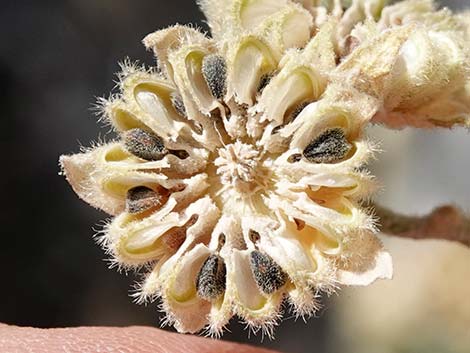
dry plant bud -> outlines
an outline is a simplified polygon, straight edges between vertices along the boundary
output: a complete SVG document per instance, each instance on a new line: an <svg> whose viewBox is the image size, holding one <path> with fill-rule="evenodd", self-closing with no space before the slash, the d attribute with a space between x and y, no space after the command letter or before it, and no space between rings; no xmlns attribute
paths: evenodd
<svg viewBox="0 0 470 353"><path fill-rule="evenodd" d="M342 285L367 285L380 278L392 277L392 260L376 237L375 217L364 203L376 190L375 180L363 167L374 154L375 146L363 133L370 121L382 122L390 126L448 127L469 122L470 99L468 62L469 38L468 15L455 16L448 10L437 10L431 0L406 1L387 6L387 1L363 0L344 1L238 0L199 0L211 26L212 38L195 29L178 25L150 34L143 40L146 47L154 51L160 67L148 70L125 62L120 78L120 93L100 102L103 114L120 136L117 140L59 160L67 179L80 198L114 216L98 239L117 265L126 269L149 270L135 295L138 303L159 298L168 320L179 332L198 332L205 329L211 334L218 335L235 314L255 330L261 329L270 334L279 317L283 301L290 303L298 316L311 316L318 308L319 293L331 293Z"/></svg>

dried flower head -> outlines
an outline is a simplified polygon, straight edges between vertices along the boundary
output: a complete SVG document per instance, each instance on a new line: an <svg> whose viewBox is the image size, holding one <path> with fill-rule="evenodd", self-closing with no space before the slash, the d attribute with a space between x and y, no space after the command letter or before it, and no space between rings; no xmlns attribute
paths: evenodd
<svg viewBox="0 0 470 353"><path fill-rule="evenodd" d="M159 67L150 71L126 63L120 76L120 94L101 102L103 115L117 131L119 139L72 156L61 156L61 165L70 184L82 199L114 216L99 239L116 264L124 268L149 269L135 295L139 302L160 298L169 322L182 332L197 332L204 328L214 335L220 333L233 315L237 315L252 327L270 331L279 317L283 300L291 304L298 315L311 315L318 307L317 298L321 292L330 293L341 285L367 285L379 278L391 278L391 258L376 238L375 218L363 203L376 189L373 178L364 168L375 148L363 133L370 121L381 122L393 127L411 126L426 127L467 124L470 111L468 55L469 26L468 15L454 16L448 9L437 11L431 0L405 1L386 7L387 1L371 0L338 1L244 0L200 0L200 4L210 23L212 38L193 28L178 25L150 34L144 40L145 46L155 52Z"/></svg>

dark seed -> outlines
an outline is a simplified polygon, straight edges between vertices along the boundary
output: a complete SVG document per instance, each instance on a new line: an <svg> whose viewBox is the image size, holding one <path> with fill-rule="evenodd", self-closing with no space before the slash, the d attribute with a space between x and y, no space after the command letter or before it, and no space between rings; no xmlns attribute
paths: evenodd
<svg viewBox="0 0 470 353"><path fill-rule="evenodd" d="M160 160L169 152L165 147L162 140L158 135L150 133L138 128L134 128L125 132L123 135L124 143L125 148L132 154L140 158L151 161Z"/></svg>
<svg viewBox="0 0 470 353"><path fill-rule="evenodd" d="M183 191L186 187L187 185L184 183L179 183L177 184L168 190L173 193L175 192L179 192Z"/></svg>
<svg viewBox="0 0 470 353"><path fill-rule="evenodd" d="M290 123L293 122L302 111L309 103L307 102L303 102L295 107L286 117L283 125L280 125L276 127L272 130L271 135L273 135L279 132L281 128Z"/></svg>
<svg viewBox="0 0 470 353"><path fill-rule="evenodd" d="M202 65L202 73L205 80L212 94L216 99L221 100L225 96L226 92L226 82L227 70L225 60L222 56L215 54L211 54L204 57Z"/></svg>
<svg viewBox="0 0 470 353"><path fill-rule="evenodd" d="M278 125L280 126L277 126L272 130L271 135L277 134L283 126L282 125Z"/></svg>
<svg viewBox="0 0 470 353"><path fill-rule="evenodd" d="M342 129L337 128L327 130L317 137L304 149L303 154L308 161L314 163L334 163L339 161L345 157L353 146L348 142Z"/></svg>
<svg viewBox="0 0 470 353"><path fill-rule="evenodd" d="M303 110L306 106L310 104L309 102L304 102L295 107L295 108L290 115L288 121L285 123L289 123L295 120L297 117Z"/></svg>
<svg viewBox="0 0 470 353"><path fill-rule="evenodd" d="M162 205L166 200L167 196L165 192L159 193L147 187L143 186L140 186L129 189L127 193L126 204L126 208L127 212L134 214L143 212L148 210Z"/></svg>
<svg viewBox="0 0 470 353"><path fill-rule="evenodd" d="M161 240L163 244L164 244L169 251L177 251L184 242L186 239L186 227L175 227L166 232L165 234L161 236Z"/></svg>
<svg viewBox="0 0 470 353"><path fill-rule="evenodd" d="M203 125L198 122L194 122L193 129L198 135L202 135L204 131Z"/></svg>
<svg viewBox="0 0 470 353"><path fill-rule="evenodd" d="M189 219L184 226L178 227L174 227L165 233L161 238L162 241L170 251L177 251L186 239L187 234L187 230L196 223L198 219L198 215L192 215Z"/></svg>
<svg viewBox="0 0 470 353"><path fill-rule="evenodd" d="M171 95L171 101L174 108L179 115L183 117L187 117L187 114L185 106L182 98L178 93L174 92Z"/></svg>
<svg viewBox="0 0 470 353"><path fill-rule="evenodd" d="M305 223L306 225L305 221L295 218L294 219L295 224L296 222L297 230L299 231L303 230L305 227Z"/></svg>
<svg viewBox="0 0 470 353"><path fill-rule="evenodd" d="M218 248L220 251L220 248L224 246L226 242L226 237L224 233L220 233L219 235L218 244Z"/></svg>
<svg viewBox="0 0 470 353"><path fill-rule="evenodd" d="M170 150L170 152L169 153L174 155L180 159L185 159L189 157L189 153L187 151L183 150Z"/></svg>
<svg viewBox="0 0 470 353"><path fill-rule="evenodd" d="M301 154L294 154L290 156L289 156L287 160L289 163L293 163L298 162L300 161L302 157Z"/></svg>
<svg viewBox="0 0 470 353"><path fill-rule="evenodd" d="M260 290L266 294L272 294L284 285L287 281L288 276L274 260L268 255L257 250L254 250L250 255L250 263L252 272L257 285Z"/></svg>
<svg viewBox="0 0 470 353"><path fill-rule="evenodd" d="M208 300L212 300L218 298L225 291L226 285L226 268L225 264L220 256L213 254L208 257L202 266L198 274L196 281L196 287L198 296L203 299Z"/></svg>
<svg viewBox="0 0 470 353"><path fill-rule="evenodd" d="M261 76L258 86L257 92L259 93L263 91L265 87L269 84L274 75L272 73L268 73Z"/></svg>
<svg viewBox="0 0 470 353"><path fill-rule="evenodd" d="M188 228L194 225L198 220L199 216L197 215L192 215L189 219L185 225L186 228Z"/></svg>
<svg viewBox="0 0 470 353"><path fill-rule="evenodd" d="M260 235L259 233L255 231L250 229L249 232L249 239L254 243L255 243L260 240Z"/></svg>

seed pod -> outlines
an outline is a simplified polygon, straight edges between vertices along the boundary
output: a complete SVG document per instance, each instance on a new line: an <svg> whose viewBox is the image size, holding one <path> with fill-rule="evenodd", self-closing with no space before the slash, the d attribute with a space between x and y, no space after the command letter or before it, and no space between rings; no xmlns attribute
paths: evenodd
<svg viewBox="0 0 470 353"><path fill-rule="evenodd" d="M213 254L208 257L202 266L198 274L196 281L196 287L198 296L203 299L208 300L212 300L217 298L225 291L226 285L225 283L226 279L226 267L224 261L220 256Z"/></svg>
<svg viewBox="0 0 470 353"><path fill-rule="evenodd" d="M250 264L253 275L257 285L260 290L266 294L272 294L280 288L286 283L287 279L287 275L275 261L268 255L257 250L254 250L250 255Z"/></svg>
<svg viewBox="0 0 470 353"><path fill-rule="evenodd" d="M202 65L202 73L207 84L212 94L216 99L221 100L225 96L226 92L226 82L227 70L225 60L221 55L212 54L204 57Z"/></svg>
<svg viewBox="0 0 470 353"><path fill-rule="evenodd" d="M168 150L166 149L162 140L158 135L147 132L139 128L135 128L125 132L123 135L124 143L125 148L132 154L140 158L151 161L160 160L168 153Z"/></svg>
<svg viewBox="0 0 470 353"><path fill-rule="evenodd" d="M167 198L167 194L163 192L159 193L147 187L143 186L138 186L128 190L127 194L126 203L126 211L133 214L144 212L150 209L163 205Z"/></svg>
<svg viewBox="0 0 470 353"><path fill-rule="evenodd" d="M327 130L317 137L304 149L303 154L308 161L314 163L334 163L339 161L345 157L353 146L348 142L342 129L337 128Z"/></svg>

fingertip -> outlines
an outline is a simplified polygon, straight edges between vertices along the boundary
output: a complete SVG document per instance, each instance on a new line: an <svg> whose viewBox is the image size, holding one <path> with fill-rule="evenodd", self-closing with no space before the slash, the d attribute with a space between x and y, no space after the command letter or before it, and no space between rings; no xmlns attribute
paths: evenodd
<svg viewBox="0 0 470 353"><path fill-rule="evenodd" d="M90 327L43 329L0 325L0 352L20 352L31 351L32 347L35 353L76 352L86 353L97 352L120 352L145 353L149 352L162 353L185 353L189 352L196 353L237 353L241 352L252 353L274 353L273 351L241 344L163 331L155 328L139 326L127 327Z"/></svg>

